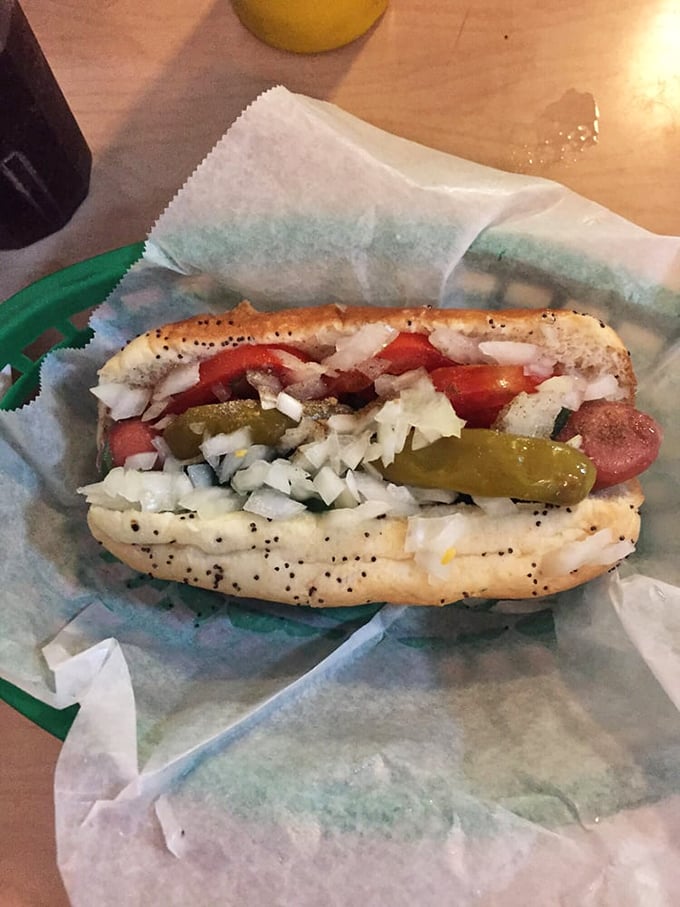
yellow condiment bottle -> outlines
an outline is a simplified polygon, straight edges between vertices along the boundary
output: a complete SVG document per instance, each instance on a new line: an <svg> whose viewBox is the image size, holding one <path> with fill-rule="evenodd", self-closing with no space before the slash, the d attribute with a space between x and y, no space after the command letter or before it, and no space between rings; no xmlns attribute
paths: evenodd
<svg viewBox="0 0 680 907"><path fill-rule="evenodd" d="M389 0L232 0L232 4L242 24L260 39L271 46L298 53L315 53L334 49L349 43L362 35L373 25L386 9Z"/></svg>

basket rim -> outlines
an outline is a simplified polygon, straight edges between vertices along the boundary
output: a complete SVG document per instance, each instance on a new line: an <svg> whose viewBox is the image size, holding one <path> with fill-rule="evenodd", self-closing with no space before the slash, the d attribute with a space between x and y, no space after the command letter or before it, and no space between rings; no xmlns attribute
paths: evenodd
<svg viewBox="0 0 680 907"><path fill-rule="evenodd" d="M129 269L142 255L144 242L136 242L83 260L51 274L31 284L0 304L0 369L11 364L21 374L0 400L0 410L12 409L21 405L38 386L40 369L44 357L54 349L66 346L82 346L93 336L90 328L79 329L69 321L71 316L102 303ZM0 699L35 724L60 740L64 739L78 712L78 705L59 710L45 703L6 680L0 678ZM33 362L23 351L51 328L57 328L64 338Z"/></svg>
<svg viewBox="0 0 680 907"><path fill-rule="evenodd" d="M0 304L0 371L10 365L14 371L14 381L0 401L0 409L11 409L22 405L38 387L40 368L45 355L54 349L65 346L76 347L85 345L93 334L89 328L79 328L71 322L70 318L104 301L126 272L142 255L144 242L137 242L101 253L54 272L27 286ZM25 351L49 329L55 329L62 337L58 342L52 342L46 352L33 360Z"/></svg>

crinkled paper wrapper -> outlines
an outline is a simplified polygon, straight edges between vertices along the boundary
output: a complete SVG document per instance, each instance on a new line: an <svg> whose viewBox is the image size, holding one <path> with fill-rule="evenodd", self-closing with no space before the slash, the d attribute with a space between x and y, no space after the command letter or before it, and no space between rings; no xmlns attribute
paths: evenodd
<svg viewBox="0 0 680 907"><path fill-rule="evenodd" d="M6 679L57 708L81 703L56 768L58 862L73 905L406 905L672 905L680 888L680 579L677 563L678 450L680 240L648 233L552 182L503 173L424 148L374 129L331 106L276 88L259 98L236 122L179 193L151 232L144 256L94 317L95 339L84 351L61 351L47 361L39 400L0 421L3 544L0 670ZM440 609L380 605L320 611L244 601L138 576L108 556L89 538L78 486L94 479L95 372L126 339L160 323L204 311L219 311L244 296L266 308L330 301L488 307L553 305L592 311L613 324L630 347L641 382L640 403L666 425L661 458L643 479L648 500L639 549L620 570L577 590L542 602L482 602L476 611L457 603Z"/></svg>

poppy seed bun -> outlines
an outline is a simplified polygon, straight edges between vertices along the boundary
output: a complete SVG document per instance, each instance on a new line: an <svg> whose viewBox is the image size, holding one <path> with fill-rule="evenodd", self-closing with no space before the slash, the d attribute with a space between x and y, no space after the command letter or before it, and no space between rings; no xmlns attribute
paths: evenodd
<svg viewBox="0 0 680 907"><path fill-rule="evenodd" d="M202 315L148 332L133 340L103 366L99 373L100 383L117 382L140 386L154 385L173 367L207 359L222 349L249 343L286 343L304 349L313 350L323 344L334 344L338 337L351 334L370 322L380 322L401 331L429 333L438 328L455 330L478 341L505 340L538 344L561 365L576 369L589 380L607 374L616 375L628 401L633 402L636 382L628 353L615 331L591 316L566 310L512 310L500 311L412 308L349 307L336 304L270 313L258 312L245 300L232 310L220 316Z"/></svg>
<svg viewBox="0 0 680 907"><path fill-rule="evenodd" d="M408 517L359 518L351 509L314 513L308 511L284 520L271 520L241 511L206 520L193 513L147 512L90 506L88 521L93 536L129 566L146 574L235 595L324 608L377 601L437 606L463 598L528 598L552 594L580 584L606 571L617 561L599 564L597 550L574 569L562 555L582 543L589 550L591 537L608 528L611 543L637 541L643 495L636 480L597 493L570 507L524 503L498 517L470 504L438 505L432 515L462 515L465 530L452 552L444 580L432 575L405 547ZM100 369L100 383L123 383L136 387L153 386L175 366L191 364L241 344L287 344L316 355L331 353L337 340L374 321L401 331L423 333L446 327L478 341L502 340L535 344L556 362L555 372L577 372L590 381L614 374L626 402L634 403L636 383L628 352L614 331L591 316L563 310L529 310L487 311L361 307L332 305L262 314L245 301L221 316L205 315L159 328L134 339ZM100 404L99 435L102 439L108 416L106 407Z"/></svg>
<svg viewBox="0 0 680 907"><path fill-rule="evenodd" d="M586 564L576 571L554 575L548 565L570 543L586 540L595 532L610 527L614 538L638 539L640 519L637 511L643 500L638 482L634 481L606 492L592 495L572 508L520 503L516 513L497 518L471 505L450 506L449 513L463 513L467 525L446 579L433 579L404 549L407 518L353 520L350 512L307 513L278 522L240 511L209 520L187 515L108 510L98 506L91 507L88 520L91 532L108 550L134 569L144 573L234 595L322 607L336 607L376 601L425 605L439 605L465 598L527 598L546 595L574 587L608 570L609 564Z"/></svg>

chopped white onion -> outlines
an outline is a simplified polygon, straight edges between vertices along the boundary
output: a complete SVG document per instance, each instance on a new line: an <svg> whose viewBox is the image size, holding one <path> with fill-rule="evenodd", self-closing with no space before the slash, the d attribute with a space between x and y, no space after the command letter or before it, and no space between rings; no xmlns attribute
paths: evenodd
<svg viewBox="0 0 680 907"><path fill-rule="evenodd" d="M337 433L329 433L324 439L306 444L301 446L298 451L304 461L306 461L314 472L318 471L324 464L328 463L333 467L336 472L340 472L341 466L340 445Z"/></svg>
<svg viewBox="0 0 680 907"><path fill-rule="evenodd" d="M246 374L247 380L256 390L258 394L260 405L263 410L269 410L277 407L277 398L282 386L278 377L271 372L255 370L248 370Z"/></svg>
<svg viewBox="0 0 680 907"><path fill-rule="evenodd" d="M378 409L372 408L359 413L340 413L330 416L327 421L329 429L340 434L353 434L362 431L371 425L373 421L375 413Z"/></svg>
<svg viewBox="0 0 680 907"><path fill-rule="evenodd" d="M500 366L522 366L525 374L541 379L549 378L553 372L556 360L544 348L532 343L502 340L500 341L484 341L479 344L480 353Z"/></svg>
<svg viewBox="0 0 680 907"><path fill-rule="evenodd" d="M310 476L305 470L298 466L291 464L291 484L290 495L294 500L303 501L312 498L318 498L319 496L317 491Z"/></svg>
<svg viewBox="0 0 680 907"><path fill-rule="evenodd" d="M413 516L408 519L405 543L405 552L413 554L415 562L427 571L430 580L447 578L450 573L452 563L457 555L456 546L460 538L465 535L466 521L463 514L453 514L442 517L433 517Z"/></svg>
<svg viewBox="0 0 680 907"><path fill-rule="evenodd" d="M388 512L394 515L404 516L416 513L419 509L418 504L407 486L393 484L360 471L353 473L353 486L366 501L384 503L388 505Z"/></svg>
<svg viewBox="0 0 680 907"><path fill-rule="evenodd" d="M286 494L290 494L291 486L291 473L295 468L288 460L282 459L276 459L270 465L264 477L263 483Z"/></svg>
<svg viewBox="0 0 680 907"><path fill-rule="evenodd" d="M510 515L517 512L518 508L516 503L509 498L489 497L473 497L474 504L488 515L494 517L500 517Z"/></svg>
<svg viewBox="0 0 680 907"><path fill-rule="evenodd" d="M319 440L301 445L296 452L296 460L302 460L305 465L310 467L314 471L318 471L329 458L331 440L330 442L331 435Z"/></svg>
<svg viewBox="0 0 680 907"><path fill-rule="evenodd" d="M158 452L143 452L129 456L125 459L124 466L127 469L138 469L142 471L145 471L153 469L158 459Z"/></svg>
<svg viewBox="0 0 680 907"><path fill-rule="evenodd" d="M550 378L539 385L536 392L539 397L548 399L548 395L554 396L555 402L559 402L560 406L575 411L580 407L584 399L586 384L582 376L572 375L563 375Z"/></svg>
<svg viewBox="0 0 680 907"><path fill-rule="evenodd" d="M445 328L438 328L429 334L429 342L440 352L454 362L460 364L480 363L481 359L478 341L459 331Z"/></svg>
<svg viewBox="0 0 680 907"><path fill-rule="evenodd" d="M369 448L371 439L371 431L368 430L356 435L340 435L338 439L340 450L340 458L342 462L348 469L356 469L365 457Z"/></svg>
<svg viewBox="0 0 680 907"><path fill-rule="evenodd" d="M447 489L423 488L412 486L408 486L410 492L415 499L421 505L437 503L446 504L450 504L454 503L459 493Z"/></svg>
<svg viewBox="0 0 680 907"><path fill-rule="evenodd" d="M342 371L354 369L358 364L375 356L397 336L398 331L388 325L380 323L371 323L363 326L357 331L339 338L336 343L336 351L322 363L325 367Z"/></svg>
<svg viewBox="0 0 680 907"><path fill-rule="evenodd" d="M169 473L181 473L184 469L184 463L176 458L171 454L163 457L162 471Z"/></svg>
<svg viewBox="0 0 680 907"><path fill-rule="evenodd" d="M313 376L320 376L326 372L326 368L322 363L312 360L304 360L292 353L286 350L277 349L276 354L282 366L286 369L289 374L286 383L309 380Z"/></svg>
<svg viewBox="0 0 680 907"><path fill-rule="evenodd" d="M323 378L327 368L321 363L314 361L304 361L286 351L277 350L277 355L287 371L285 378L286 392L291 396L300 401L320 398L326 396L326 385Z"/></svg>
<svg viewBox="0 0 680 907"><path fill-rule="evenodd" d="M301 381L297 381L286 386L286 390L289 395L301 401L320 399L327 395L327 387L321 376L312 376L311 378Z"/></svg>
<svg viewBox="0 0 680 907"><path fill-rule="evenodd" d="M402 398L398 398L386 402L376 414L377 432L377 447L380 451L380 457L384 465L389 465L394 461L396 454L402 451L412 427L410 415L405 412L405 407Z"/></svg>
<svg viewBox="0 0 680 907"><path fill-rule="evenodd" d="M268 488L259 488L250 494L243 506L243 510L273 520L282 520L290 518L303 512L307 509L303 503L293 500L286 495L274 489Z"/></svg>
<svg viewBox="0 0 680 907"><path fill-rule="evenodd" d="M354 508L358 506L357 500L347 486L333 503L333 507L336 509L341 509Z"/></svg>
<svg viewBox="0 0 680 907"><path fill-rule="evenodd" d="M183 473L174 473L155 471L144 472L137 470L114 467L101 482L78 490L87 495L88 502L93 503L92 494L100 502L108 498L114 501L125 499L129 505L138 505L140 510L153 512L172 511L176 508L179 497L189 492L193 487L188 477Z"/></svg>
<svg viewBox="0 0 680 907"><path fill-rule="evenodd" d="M399 375L384 374L377 378L374 385L378 397L383 398L396 396L401 393L404 389L418 383L423 378L427 378L427 372L423 367L407 371Z"/></svg>
<svg viewBox="0 0 680 907"><path fill-rule="evenodd" d="M225 485L229 483L235 473L241 468L245 468L246 464L243 462L246 455L245 451L242 449L237 452L226 454L219 462L216 466L216 471L220 485Z"/></svg>
<svg viewBox="0 0 680 907"><path fill-rule="evenodd" d="M415 429L413 444L414 449L425 446L442 437L459 437L465 422L458 417L446 396L435 390L430 380L422 377L414 384L404 389L399 398L386 401L374 417L377 424L377 444L380 451L379 455L384 465L389 465L403 448L407 437L411 429Z"/></svg>
<svg viewBox="0 0 680 907"><path fill-rule="evenodd" d="M328 466L323 466L313 480L313 486L326 505L332 504L347 488L346 484L341 477Z"/></svg>
<svg viewBox="0 0 680 907"><path fill-rule="evenodd" d="M414 433L412 447L415 451L426 446L443 437L459 437L465 421L456 414L447 397L442 393L438 393L422 408L414 422Z"/></svg>
<svg viewBox="0 0 680 907"><path fill-rule="evenodd" d="M613 532L609 529L602 529L584 539L565 544L557 551L545 556L541 563L541 572L547 576L559 576L568 574L579 569L584 566L597 565L609 566L617 563L635 550L635 545L628 539L613 541Z"/></svg>
<svg viewBox="0 0 680 907"><path fill-rule="evenodd" d="M91 392L108 407L112 420L118 421L137 416L142 414L148 403L151 395L151 389L147 387L131 387L125 384L110 382L91 388Z"/></svg>
<svg viewBox="0 0 680 907"><path fill-rule="evenodd" d="M188 466L186 472L194 488L202 488L214 486L216 477L214 470L206 463L197 463Z"/></svg>
<svg viewBox="0 0 680 907"><path fill-rule="evenodd" d="M167 443L162 435L157 435L152 438L151 442L160 455L164 465L168 460L175 459Z"/></svg>
<svg viewBox="0 0 680 907"><path fill-rule="evenodd" d="M178 500L178 506L189 511L196 512L201 519L212 519L226 513L238 511L242 508L243 500L231 490L218 486L193 488Z"/></svg>
<svg viewBox="0 0 680 907"><path fill-rule="evenodd" d="M246 467L235 472L231 480L232 487L240 494L246 494L262 487L266 482L270 468L269 461L258 459Z"/></svg>
<svg viewBox="0 0 680 907"><path fill-rule="evenodd" d="M230 433L220 433L205 439L200 446L201 451L206 460L210 461L210 459L234 452L241 449L245 450L251 445L252 441L251 431L247 426Z"/></svg>
<svg viewBox="0 0 680 907"><path fill-rule="evenodd" d="M155 387L152 400L166 400L169 397L182 392L196 385L199 380L199 372L200 364L197 362L190 364L176 366L169 372L164 377Z"/></svg>
<svg viewBox="0 0 680 907"><path fill-rule="evenodd" d="M324 428L320 424L310 417L305 417L296 425L292 426L285 431L277 443L277 450L281 452L287 452L295 450L304 444L313 440L313 439L325 436Z"/></svg>
<svg viewBox="0 0 680 907"><path fill-rule="evenodd" d="M503 340L499 341L484 341L479 343L479 349L484 355L500 365L528 365L538 359L541 353L540 349L536 344L524 342Z"/></svg>
<svg viewBox="0 0 680 907"><path fill-rule="evenodd" d="M537 437L550 438L557 416L563 408L574 410L579 408L583 400L584 383L582 379L567 375L550 378L539 385L534 393L528 394L524 392L517 395L502 412L494 425L497 429L513 434L529 437Z"/></svg>
<svg viewBox="0 0 680 907"><path fill-rule="evenodd" d="M303 404L285 391L280 391L276 397L275 402L275 408L298 423L302 418L304 411Z"/></svg>
<svg viewBox="0 0 680 907"><path fill-rule="evenodd" d="M608 374L588 382L585 389L584 396L584 400L606 399L611 400L615 400L619 399L623 396L624 392L614 375Z"/></svg>
<svg viewBox="0 0 680 907"><path fill-rule="evenodd" d="M361 500L361 496L357 484L354 471L351 468L345 475L344 479L347 490L355 502L359 502Z"/></svg>
<svg viewBox="0 0 680 907"><path fill-rule="evenodd" d="M348 506L329 511L324 517L337 528L341 527L345 524L349 527L355 527L357 523L365 520L369 520L386 515L390 509L390 503L383 501L370 500L354 506Z"/></svg>
<svg viewBox="0 0 680 907"><path fill-rule="evenodd" d="M253 445L247 448L239 448L233 452L224 455L216 468L218 476L218 480L220 484L227 484L238 470L245 469L258 460L264 460L269 461L273 455L273 450L265 445Z"/></svg>

